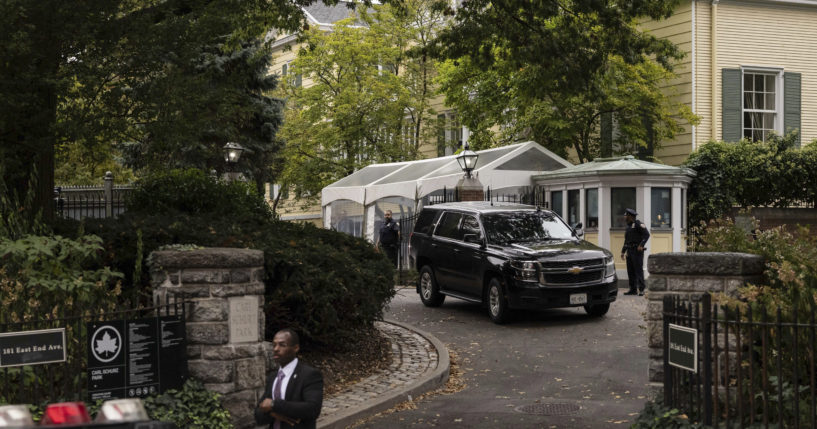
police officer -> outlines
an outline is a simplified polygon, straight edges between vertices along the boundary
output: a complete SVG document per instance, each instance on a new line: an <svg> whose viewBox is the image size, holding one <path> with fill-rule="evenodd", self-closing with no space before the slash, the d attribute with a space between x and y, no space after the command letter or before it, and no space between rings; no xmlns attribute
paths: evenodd
<svg viewBox="0 0 817 429"><path fill-rule="evenodd" d="M386 210L384 217L384 222L381 224L379 232L378 248L383 249L391 262L397 267L398 248L400 240L400 230L399 223L393 220L391 210Z"/></svg>
<svg viewBox="0 0 817 429"><path fill-rule="evenodd" d="M643 259L645 246L650 236L650 234L643 222L635 218L638 214L635 210L628 208L625 211L627 227L625 233L625 240L621 255L622 259L626 258L626 262L629 285L629 290L623 295L644 295L645 285L643 267Z"/></svg>

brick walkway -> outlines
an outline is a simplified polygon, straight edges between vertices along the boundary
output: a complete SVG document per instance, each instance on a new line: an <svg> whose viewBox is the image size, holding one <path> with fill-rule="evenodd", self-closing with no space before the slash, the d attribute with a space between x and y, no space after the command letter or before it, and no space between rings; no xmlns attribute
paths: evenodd
<svg viewBox="0 0 817 429"><path fill-rule="evenodd" d="M365 417L365 412L373 399L408 388L417 381L435 370L439 366L438 352L434 345L427 339L419 334L401 326L386 322L376 322L375 327L391 341L392 351L392 362L388 368L383 369L340 392L324 398L321 416L318 422L318 427L335 427L334 423L342 415L350 416L354 415L360 418ZM344 419L345 423L350 419Z"/></svg>

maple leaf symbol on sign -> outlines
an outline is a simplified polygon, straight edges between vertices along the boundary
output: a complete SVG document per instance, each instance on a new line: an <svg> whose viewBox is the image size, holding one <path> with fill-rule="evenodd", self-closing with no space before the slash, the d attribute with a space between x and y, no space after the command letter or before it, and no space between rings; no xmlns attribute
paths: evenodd
<svg viewBox="0 0 817 429"><path fill-rule="evenodd" d="M117 348L117 343L116 339L110 337L106 331L101 339L96 341L96 349L97 353L101 354L106 353L115 353Z"/></svg>

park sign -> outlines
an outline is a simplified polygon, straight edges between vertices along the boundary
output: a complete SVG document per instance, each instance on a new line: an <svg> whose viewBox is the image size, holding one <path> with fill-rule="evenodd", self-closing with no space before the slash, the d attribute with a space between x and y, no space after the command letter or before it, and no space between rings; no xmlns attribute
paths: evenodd
<svg viewBox="0 0 817 429"><path fill-rule="evenodd" d="M41 330L0 333L0 367L6 367L64 362L66 358L65 328L56 328Z"/></svg>
<svg viewBox="0 0 817 429"><path fill-rule="evenodd" d="M697 335L698 333L696 329L673 324L669 324L669 331L667 347L668 357L668 363L676 367L697 373Z"/></svg>
<svg viewBox="0 0 817 429"><path fill-rule="evenodd" d="M138 398L164 392L169 389L181 388L187 375L185 324L181 316L161 316L138 319L91 322L87 323L88 341L88 358L87 371L90 401L124 398Z"/></svg>

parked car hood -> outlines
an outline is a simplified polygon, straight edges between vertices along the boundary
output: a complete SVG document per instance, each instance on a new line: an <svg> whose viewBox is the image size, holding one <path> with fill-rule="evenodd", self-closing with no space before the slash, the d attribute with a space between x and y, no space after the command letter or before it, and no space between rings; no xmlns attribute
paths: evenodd
<svg viewBox="0 0 817 429"><path fill-rule="evenodd" d="M547 240L543 241L515 243L498 245L489 246L512 257L551 257L569 255L573 255L582 253L589 257L596 257L611 256L612 254L608 251L584 240Z"/></svg>

